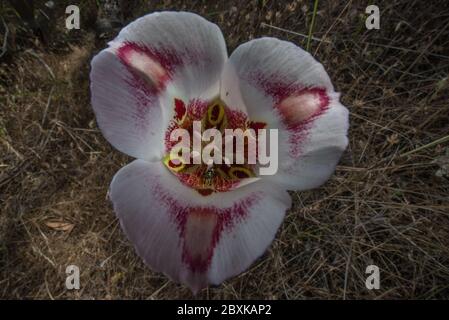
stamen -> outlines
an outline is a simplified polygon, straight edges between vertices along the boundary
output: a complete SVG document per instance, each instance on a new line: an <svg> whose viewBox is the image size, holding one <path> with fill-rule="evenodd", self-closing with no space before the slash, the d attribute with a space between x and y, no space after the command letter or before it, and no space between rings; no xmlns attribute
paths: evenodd
<svg viewBox="0 0 449 320"><path fill-rule="evenodd" d="M213 126L215 126L219 124L223 119L225 114L224 107L221 105L217 103L209 107L207 113L208 123Z"/></svg>
<svg viewBox="0 0 449 320"><path fill-rule="evenodd" d="M247 168L243 167L240 167L234 166L230 168L229 172L229 176L233 179L241 179L253 177L255 176L251 170Z"/></svg>
<svg viewBox="0 0 449 320"><path fill-rule="evenodd" d="M181 157L170 157L170 152L169 154L165 156L163 162L171 171L178 172L182 171L185 167L185 165Z"/></svg>
<svg viewBox="0 0 449 320"><path fill-rule="evenodd" d="M254 170L254 165L250 164L238 165L232 164L230 160L224 155L223 150L225 149L226 137L222 140L222 145L216 145L213 149L213 155L217 155L224 161L222 164L216 163L204 163L201 158L202 154L197 149L193 148L192 141L195 139L201 142L201 148L206 144L202 140L201 133L203 129L217 129L224 133L226 129L241 129L244 133L248 128L257 130L265 127L267 123L259 122L249 122L245 115L229 110L223 102L218 98L209 103L199 114L197 109L188 108L181 99L174 98L174 117L171 129L181 128L186 130L193 136L190 145L190 163L176 152L173 152L173 147L169 147L168 153L164 158L163 162L169 170L179 178L182 183L194 189L203 196L207 196L215 192L223 192L228 191L237 186L242 185L239 180L256 177ZM194 130L195 121L201 121L201 131ZM236 159L236 148L233 149L232 159ZM200 161L192 161L199 158ZM245 147L249 144L245 142Z"/></svg>

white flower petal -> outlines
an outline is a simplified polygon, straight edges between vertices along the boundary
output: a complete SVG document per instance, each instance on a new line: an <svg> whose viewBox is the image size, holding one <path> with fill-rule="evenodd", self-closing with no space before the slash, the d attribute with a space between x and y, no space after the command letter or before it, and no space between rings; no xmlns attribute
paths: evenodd
<svg viewBox="0 0 449 320"><path fill-rule="evenodd" d="M155 92L147 90L142 86L128 82L133 76L114 54L106 50L104 50L92 60L91 85L91 101L96 117L97 122L105 138L118 150L136 158L151 160L161 159L163 148L163 136L166 125L163 120L162 109Z"/></svg>
<svg viewBox="0 0 449 320"><path fill-rule="evenodd" d="M209 284L218 284L226 279L243 271L256 259L263 254L273 239L278 228L291 201L288 193L267 183L256 182L240 188L234 192L217 193L207 196L201 196L194 190L185 186L160 163L149 163L141 160L137 160L118 171L111 184L110 196L116 213L126 234L134 245L138 253L149 266L168 275L175 281L185 283L195 292Z"/></svg>
<svg viewBox="0 0 449 320"><path fill-rule="evenodd" d="M272 38L262 38L251 41L240 46L232 53L227 67L235 70L225 72L229 75L235 74L234 81L227 80L240 89L240 93L251 120L267 123L267 129L279 129L279 168L277 175L266 177L290 189L302 190L316 187L325 182L332 173L342 153L347 146L348 110L339 103L339 95L335 93L331 82L322 65L308 53L292 43Z"/></svg>
<svg viewBox="0 0 449 320"><path fill-rule="evenodd" d="M227 51L224 38L219 27L196 14L188 12L157 12L142 17L125 27L110 44L113 48L120 48L127 44L136 44L160 64L172 79L175 90L188 99L200 98L207 99L216 96L219 92L219 81L224 65L227 60ZM135 54L132 48L128 52L131 56Z"/></svg>
<svg viewBox="0 0 449 320"><path fill-rule="evenodd" d="M243 112L246 114L248 113L240 89L240 85L239 78L236 71L234 67L229 60L224 67L223 72L221 76L220 89L220 97L223 102L227 105L227 107L233 110L238 110Z"/></svg>
<svg viewBox="0 0 449 320"><path fill-rule="evenodd" d="M134 157L153 161L162 158L164 134L169 122L173 118L175 99L181 100L186 104L193 99L209 99L219 94L219 81L227 56L225 43L219 28L214 24L195 14L183 12L162 12L147 15L135 21L123 29L117 37L110 43L110 47L102 51L92 60L91 85L92 103L99 126L107 140L117 149Z"/></svg>
<svg viewBox="0 0 449 320"><path fill-rule="evenodd" d="M278 174L269 178L290 189L299 190L305 190L318 187L327 181L334 171L344 150L346 149L348 142L347 134L348 128L348 110L334 98L330 101L326 111L311 122L307 128L298 130L284 130L280 131L285 136L278 139L284 139L284 143L280 145L279 167Z"/></svg>

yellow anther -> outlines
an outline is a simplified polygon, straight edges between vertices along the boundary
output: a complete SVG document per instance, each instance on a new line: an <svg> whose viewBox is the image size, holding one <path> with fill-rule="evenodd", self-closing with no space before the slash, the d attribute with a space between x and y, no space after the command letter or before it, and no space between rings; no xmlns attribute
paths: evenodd
<svg viewBox="0 0 449 320"><path fill-rule="evenodd" d="M213 126L215 126L221 123L223 119L225 114L225 110L223 105L220 102L216 101L210 105L207 111L207 119L209 124Z"/></svg>
<svg viewBox="0 0 449 320"><path fill-rule="evenodd" d="M240 179L254 177L254 176L253 172L249 169L244 167L240 167L234 166L229 170L229 176L233 179Z"/></svg>
<svg viewBox="0 0 449 320"><path fill-rule="evenodd" d="M164 158L163 162L170 170L175 172L179 172L185 168L185 164L183 161L182 157L176 157L178 156L172 157L170 157L170 154L167 154Z"/></svg>

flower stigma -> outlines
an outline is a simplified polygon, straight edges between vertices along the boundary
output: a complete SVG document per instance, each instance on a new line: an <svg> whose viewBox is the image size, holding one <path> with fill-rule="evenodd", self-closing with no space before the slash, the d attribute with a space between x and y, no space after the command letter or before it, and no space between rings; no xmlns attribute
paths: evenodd
<svg viewBox="0 0 449 320"><path fill-rule="evenodd" d="M206 196L216 192L225 192L256 180L257 176L257 145L258 139L257 132L267 125L262 122L250 122L245 113L228 108L219 97L207 102L195 100L189 102L188 106L180 99L175 98L173 102L174 112L173 118L170 123L166 135L166 154L162 161L168 169L185 185L196 190L201 195Z"/></svg>

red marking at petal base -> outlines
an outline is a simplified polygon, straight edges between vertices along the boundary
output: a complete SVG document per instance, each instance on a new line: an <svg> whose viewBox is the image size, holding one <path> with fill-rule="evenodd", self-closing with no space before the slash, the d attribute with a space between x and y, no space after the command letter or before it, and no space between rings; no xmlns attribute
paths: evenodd
<svg viewBox="0 0 449 320"><path fill-rule="evenodd" d="M191 268L192 272L205 272L209 266L218 237L217 228L219 219L217 214L213 209L192 208L187 215L184 227L183 259Z"/></svg>
<svg viewBox="0 0 449 320"><path fill-rule="evenodd" d="M243 128L245 127L248 120L248 115L243 112L239 110L234 110L229 108L225 108L225 112L227 119L227 129L234 129Z"/></svg>
<svg viewBox="0 0 449 320"><path fill-rule="evenodd" d="M252 121L249 123L249 127L252 129L254 129L257 134L258 132L258 130L263 129L265 128L267 124L263 122L256 122Z"/></svg>
<svg viewBox="0 0 449 320"><path fill-rule="evenodd" d="M191 99L185 106L186 112L188 117L193 121L201 121L203 114L207 111L208 103L209 102L197 99ZM166 152L170 152L171 148L176 145L179 141L171 141L170 137L173 130L180 128L180 125L174 118L169 124L166 130L164 139L165 141L165 146ZM175 118L176 116L176 110L175 111ZM175 107L176 108L176 104Z"/></svg>
<svg viewBox="0 0 449 320"><path fill-rule="evenodd" d="M184 116L186 113L186 108L185 103L181 100L176 98L174 99L175 107L175 116L177 120L182 120Z"/></svg>
<svg viewBox="0 0 449 320"><path fill-rule="evenodd" d="M172 190L165 190L164 185L157 181L151 181L150 185L154 185L151 191L155 198L166 206L168 213L173 219L179 233L180 240L180 244L183 248L182 259L192 273L205 273L209 269L214 253L215 248L218 244L223 233L231 231L235 225L246 219L250 208L262 198L263 194L260 192L253 193L241 199L230 207L226 208L217 208L213 206L203 207L186 207L185 202L181 202L172 195ZM199 221L204 223L206 230L203 239L208 245L199 244L198 248L192 246L193 242L197 243L192 232L197 229ZM194 241L185 246L186 238L187 238ZM212 234L209 233L212 229Z"/></svg>

